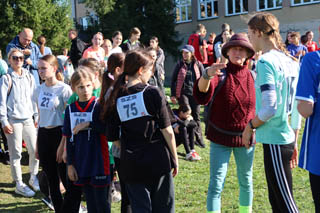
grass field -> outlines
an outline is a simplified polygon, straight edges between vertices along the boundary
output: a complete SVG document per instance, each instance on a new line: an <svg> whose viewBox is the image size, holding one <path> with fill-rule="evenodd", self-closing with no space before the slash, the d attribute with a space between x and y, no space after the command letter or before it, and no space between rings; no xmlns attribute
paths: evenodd
<svg viewBox="0 0 320 213"><path fill-rule="evenodd" d="M184 151L183 146L178 147L180 169L178 176L174 179L175 185L176 207L176 212L181 213L201 213L206 212L206 197L209 178L209 141L206 140L206 148L202 149L195 147L202 158L200 162L191 162L184 160ZM0 164L0 213L10 212L17 213L24 212L28 213L35 212L51 212L41 201L42 196L40 192L33 198L25 198L14 193L14 186L10 173L10 167ZM262 145L257 143L255 153L253 177L254 187L254 191L253 212L266 213L271 212L271 208L268 199L268 192L264 173ZM294 192L294 196L300 212L314 212L314 210L307 172L299 168L293 169ZM229 168L222 197L222 212L238 212L238 186L234 159L232 158L230 162ZM23 177L26 184L29 178L28 171L26 164L26 152L24 156L22 170L23 168ZM112 212L119 213L119 203L112 203Z"/></svg>

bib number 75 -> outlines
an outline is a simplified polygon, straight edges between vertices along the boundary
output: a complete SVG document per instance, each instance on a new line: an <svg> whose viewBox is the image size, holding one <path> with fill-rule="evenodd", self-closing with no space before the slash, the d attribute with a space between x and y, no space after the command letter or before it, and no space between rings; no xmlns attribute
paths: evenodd
<svg viewBox="0 0 320 213"><path fill-rule="evenodd" d="M135 101L134 103L128 104L123 105L123 107L126 111L126 114L129 119L131 116L136 116L138 114L138 110L136 106L136 105Z"/></svg>

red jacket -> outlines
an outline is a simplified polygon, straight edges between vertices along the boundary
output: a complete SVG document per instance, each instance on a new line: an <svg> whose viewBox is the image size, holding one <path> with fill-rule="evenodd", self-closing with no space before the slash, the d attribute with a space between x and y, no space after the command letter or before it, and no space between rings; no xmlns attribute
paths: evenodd
<svg viewBox="0 0 320 213"><path fill-rule="evenodd" d="M201 55L200 50L200 46L205 46L206 46L206 42L204 39L202 45L200 43L200 35L197 33L190 35L190 36L188 40L188 44L192 45L194 47L195 51L195 53L194 53L197 60L201 62L202 64L206 64L208 63L208 59L206 49L207 48L203 48L203 56Z"/></svg>

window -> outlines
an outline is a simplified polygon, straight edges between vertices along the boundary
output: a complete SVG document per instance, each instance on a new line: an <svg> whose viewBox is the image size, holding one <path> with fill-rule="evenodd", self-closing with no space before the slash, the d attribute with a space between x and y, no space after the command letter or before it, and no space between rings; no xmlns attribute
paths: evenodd
<svg viewBox="0 0 320 213"><path fill-rule="evenodd" d="M291 2L292 6L296 6L309 4L320 3L320 0L291 0Z"/></svg>
<svg viewBox="0 0 320 213"><path fill-rule="evenodd" d="M248 12L248 0L226 0L226 14L227 16L243 14Z"/></svg>
<svg viewBox="0 0 320 213"><path fill-rule="evenodd" d="M198 19L202 20L204 19L213 18L218 16L218 1L216 0L198 0Z"/></svg>
<svg viewBox="0 0 320 213"><path fill-rule="evenodd" d="M259 11L266 10L277 9L282 7L282 0L258 0L257 3L257 10Z"/></svg>
<svg viewBox="0 0 320 213"><path fill-rule="evenodd" d="M179 23L187 22L192 20L192 15L191 0L175 0L176 6L176 22Z"/></svg>

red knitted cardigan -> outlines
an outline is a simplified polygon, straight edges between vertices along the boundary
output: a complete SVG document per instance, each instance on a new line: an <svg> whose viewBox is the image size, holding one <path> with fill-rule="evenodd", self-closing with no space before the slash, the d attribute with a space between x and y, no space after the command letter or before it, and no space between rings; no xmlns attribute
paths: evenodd
<svg viewBox="0 0 320 213"><path fill-rule="evenodd" d="M226 67L227 77L225 82L216 96L214 102L209 110L211 111L210 120L214 125L221 129L234 132L242 132L250 119L253 119L255 115L255 92L254 81L250 72L247 68L247 66L241 66L233 64L229 62ZM240 147L244 146L241 136L233 136L224 134L219 132L210 125L208 127L207 138L213 142L219 144L231 147ZM193 94L198 103L204 105L208 104L212 97L216 86L217 86L219 78L217 76L211 80L209 89L207 93L203 93L199 91L198 86L199 79L194 85Z"/></svg>

